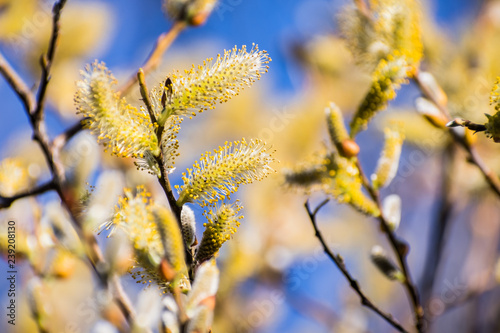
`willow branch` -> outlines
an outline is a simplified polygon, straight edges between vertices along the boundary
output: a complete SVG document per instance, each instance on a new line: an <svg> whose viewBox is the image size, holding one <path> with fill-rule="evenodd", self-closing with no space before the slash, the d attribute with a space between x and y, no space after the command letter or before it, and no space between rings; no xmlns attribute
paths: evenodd
<svg viewBox="0 0 500 333"><path fill-rule="evenodd" d="M407 332L392 316L391 314L387 314L377 307L364 293L356 280L352 276L346 267L342 257L333 253L326 243L317 225L316 219L316 215L321 208L330 200L328 198L321 203L312 212L309 206L309 202L306 200L305 207L314 229L316 236L322 245L324 251L341 272L348 281L351 287L358 295L362 304L376 313L392 326L400 332Z"/></svg>
<svg viewBox="0 0 500 333"><path fill-rule="evenodd" d="M424 332L424 314L417 288L411 277L406 258L406 244L401 240L399 240L391 229L388 222L383 213L379 192L375 189L373 187L364 173L359 161L357 158L356 163L358 169L364 186L378 207L380 212L378 219L382 230L386 236L397 258L400 267L405 279L404 286L411 301L412 306L418 332Z"/></svg>
<svg viewBox="0 0 500 333"><path fill-rule="evenodd" d="M158 38L151 52L146 60L142 66L144 73L147 74L152 70L156 68L160 63L163 55L168 49L173 42L178 36L187 26L184 21L176 21L172 26L169 31L161 34ZM137 76L133 75L119 90L122 95L125 95L132 87L137 81Z"/></svg>
<svg viewBox="0 0 500 333"><path fill-rule="evenodd" d="M176 218L180 230L182 230L181 217L181 212L182 208L177 205L177 200L174 195L168 176L168 172L165 168L163 161L163 156L161 152L159 155L154 157L160 170L160 176L158 180L167 198L170 207ZM141 68L136 76L139 83L140 93L148 111L152 123L158 125L156 132L158 142L161 144L161 138L163 134L164 127L159 125L156 118L148 92L143 71ZM187 267L191 267L193 260L192 254L186 246L184 249L185 255L185 259Z"/></svg>
<svg viewBox="0 0 500 333"><path fill-rule="evenodd" d="M451 197L451 190L453 183L453 166L456 149L454 144L451 144L446 147L443 157L441 171L441 187L438 198L440 198L438 214L436 216L435 220L432 224L426 258L424 267L422 280L421 284L422 298L424 304L428 304L433 290L439 265L441 261L443 251L446 241L446 236L453 206L453 201Z"/></svg>
<svg viewBox="0 0 500 333"><path fill-rule="evenodd" d="M457 142L469 155L470 161L477 166L485 178L491 189L500 197L500 181L498 177L484 162L473 145L463 136L459 134L450 127L449 132L455 142ZM420 78L420 74L416 73L413 78L420 90L423 96L432 101L444 116L450 121L451 117L449 111L446 106L438 102L426 85L423 84Z"/></svg>
<svg viewBox="0 0 500 333"><path fill-rule="evenodd" d="M67 143L73 137L77 134L83 129L84 129L84 123L87 118L83 118L63 132L53 139L51 146L55 149L60 151Z"/></svg>
<svg viewBox="0 0 500 333"><path fill-rule="evenodd" d="M0 209L7 208L11 206L14 201L24 198L29 197L36 196L55 189L55 185L52 180L36 187L12 196L8 197L2 196L0 194Z"/></svg>
<svg viewBox="0 0 500 333"><path fill-rule="evenodd" d="M7 61L0 52L0 72L5 79L18 96L22 102L25 108L28 112L34 108L35 104L35 97L26 84L23 80L13 68Z"/></svg>
<svg viewBox="0 0 500 333"><path fill-rule="evenodd" d="M82 239L87 248L87 258L91 266L102 284L107 288L109 282L107 278L107 273L99 271L98 267L106 267L103 255L99 247L93 234L86 233L74 214L72 204L66 197L64 192L65 180L65 172L64 167L58 157L57 144L51 144L50 140L46 131L43 119L44 103L46 96L46 92L50 79L50 73L51 67L54 57L59 35L59 23L61 12L67 0L58 0L53 7L53 25L51 37L47 53L41 57L42 73L40 81L40 85L35 106L34 97L25 89L26 85L15 74L6 63L4 59L0 57L0 65L1 71L11 85L13 89L17 92L24 104L29 118L33 133L33 138L39 145L42 150L52 175L52 180L50 185L58 194L63 205L70 215L74 228L80 239ZM118 293L114 296L119 304L130 304L130 302L125 294ZM134 316L132 307L121 307L125 317L130 321ZM66 138L71 137L78 130L75 128L67 133ZM34 189L39 191L48 189L44 188ZM47 183L45 187L50 187Z"/></svg>
<svg viewBox="0 0 500 333"><path fill-rule="evenodd" d="M40 117L44 106L46 92L50 78L50 72L54 58L59 36L60 30L60 20L61 12L66 3L66 0L60 0L55 3L52 10L53 14L51 38L50 39L48 50L46 54L42 55L40 62L42 70L39 89L38 91L36 108L34 111L33 115L36 119Z"/></svg>

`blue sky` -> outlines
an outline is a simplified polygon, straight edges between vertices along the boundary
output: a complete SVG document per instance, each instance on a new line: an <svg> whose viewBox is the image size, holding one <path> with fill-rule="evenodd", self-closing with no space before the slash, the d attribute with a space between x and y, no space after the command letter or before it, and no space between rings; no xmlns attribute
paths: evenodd
<svg viewBox="0 0 500 333"><path fill-rule="evenodd" d="M345 4L345 0L330 1L324 0L221 0L219 9L215 11L205 26L190 29L184 33L175 41L173 48L192 45L198 41L216 40L218 45L228 49L236 45L257 43L261 49L267 50L273 59L268 81L273 93L284 96L294 94L300 86L301 72L288 51L293 41L306 40L312 35L331 31L335 29L332 19L337 9ZM133 1L129 0L102 0L113 7L116 25L110 46L100 55L90 55L89 62L98 57L112 67L138 68L149 52L154 41L159 34L167 29L170 24L159 9L160 0ZM17 98L2 79L0 79L0 144L5 144L7 138L19 130L28 128L28 121ZM459 31L476 12L477 4L481 1L465 0L441 0L433 2L433 12L439 24L445 26L447 31ZM303 327L305 320L292 309L288 308L284 318L288 318L271 331L292 331L292 327ZM52 132L58 132L68 124L57 119L49 114L48 121ZM323 273L315 276L333 276L335 280L340 277L334 274L329 262L323 261L318 269ZM20 59L9 58L9 51L5 54L17 69L23 72L23 65ZM315 290L313 295L328 301L334 295ZM311 280L304 285L320 285ZM5 286L1 286L0 294L4 295ZM1 149L0 158L4 158L5 151ZM5 46L0 43L0 50L6 50Z"/></svg>

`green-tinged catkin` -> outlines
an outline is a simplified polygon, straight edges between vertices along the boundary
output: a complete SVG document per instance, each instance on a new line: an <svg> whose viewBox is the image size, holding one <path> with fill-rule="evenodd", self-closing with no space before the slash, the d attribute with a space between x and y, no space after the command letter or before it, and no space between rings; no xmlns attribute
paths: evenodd
<svg viewBox="0 0 500 333"><path fill-rule="evenodd" d="M203 213L207 220L204 224L205 229L199 246L195 256L195 260L200 263L209 260L217 254L223 243L230 239L240 225L240 220L244 217L238 214L242 208L237 201L233 204L222 204L218 207L212 207Z"/></svg>
<svg viewBox="0 0 500 333"><path fill-rule="evenodd" d="M374 216L379 216L380 212L375 202L365 195L362 190L362 181L359 174L359 171L352 159L345 158L336 154L329 155L330 163L328 168L328 172L330 176L329 186L324 190L329 194L333 196L339 203L347 203L357 210L367 215Z"/></svg>
<svg viewBox="0 0 500 333"><path fill-rule="evenodd" d="M371 176L373 187L376 189L389 185L397 173L404 137L404 136L399 129L393 129L387 128L384 130L385 136L385 143L380 157L379 158L375 172Z"/></svg>
<svg viewBox="0 0 500 333"><path fill-rule="evenodd" d="M381 246L377 245L372 248L370 257L373 263L379 270L384 275L391 280L397 280L401 282L405 282L405 277L398 267L393 263L393 261L389 259L387 255Z"/></svg>
<svg viewBox="0 0 500 333"><path fill-rule="evenodd" d="M211 58L204 61L202 65L194 66L183 73L175 73L169 76L171 83L171 96L165 102L164 94L166 87L161 85L151 91L150 96L154 111L160 123L172 115L193 117L199 112L215 108L215 104L225 102L237 95L245 86L250 86L268 70L267 64L271 60L265 51L260 51L256 45L248 52L245 45L239 50L235 47L230 51L225 51L223 55L218 55L215 61Z"/></svg>
<svg viewBox="0 0 500 333"><path fill-rule="evenodd" d="M111 154L122 157L132 157L141 160L141 164L146 165L152 170L155 166L154 157L160 155L160 146L154 131L155 125L151 123L149 116L143 108L138 109L128 104L124 98L120 98L120 94L114 91L116 80L104 64L96 62L86 66L85 71L81 71L82 79L77 82L77 91L75 95L75 102L78 114L86 118L84 124L97 138L98 142L102 144Z"/></svg>
<svg viewBox="0 0 500 333"><path fill-rule="evenodd" d="M350 124L351 130L351 137L354 138L361 130L365 129L369 121L380 111L386 108L388 102L396 97L396 89L399 89L401 84L406 82L408 67L405 57L396 54L388 57L387 60L383 59L380 62L372 76L372 83L371 88L358 108Z"/></svg>
<svg viewBox="0 0 500 333"><path fill-rule="evenodd" d="M184 247L184 243L182 235L175 217L170 210L162 206L155 206L153 209L153 214L157 229L162 239L162 243L164 252L163 257L166 258L172 269L177 273L182 272L185 268Z"/></svg>
<svg viewBox="0 0 500 333"><path fill-rule="evenodd" d="M257 139L248 142L244 139L231 143L227 143L213 152L205 152L199 160L194 163L193 168L182 174L182 179L184 183L181 187L175 186L179 193L179 197L177 204L180 206L187 202L196 202L203 206L212 204L219 200L223 200L227 198L237 190L241 184L249 184L256 180L261 180L274 170L270 167L270 163L274 161L273 155L274 151L270 151L265 142Z"/></svg>
<svg viewBox="0 0 500 333"><path fill-rule="evenodd" d="M341 111L338 106L331 102L329 106L325 108L325 112L327 123L329 135L333 145L335 146L339 154L345 157L352 157L356 156L359 152L359 147L354 141L350 139L349 135L345 126L343 116Z"/></svg>
<svg viewBox="0 0 500 333"><path fill-rule="evenodd" d="M496 111L494 115L490 115L486 114L487 119L487 123L485 124L486 128L486 134L492 138L496 142L500 142L500 77L498 77L492 90L490 97L490 104L494 106Z"/></svg>
<svg viewBox="0 0 500 333"><path fill-rule="evenodd" d="M135 194L129 189L125 189L125 196L120 198L116 206L112 219L102 225L100 229L111 230L109 237L118 228L122 229L128 237L134 251L135 262L131 268L132 277L139 283L147 284L155 282L162 288L168 287L168 282L159 274L159 267L163 258L167 259L170 266L175 273L185 273L183 242L181 234L174 217L167 208L154 204L151 198L151 194L142 186L138 186Z"/></svg>
<svg viewBox="0 0 500 333"><path fill-rule="evenodd" d="M286 169L282 170L285 179L285 183L290 186L308 191L314 187L322 184L325 177L327 176L326 169L323 165L315 165L310 165L299 167L292 169Z"/></svg>
<svg viewBox="0 0 500 333"><path fill-rule="evenodd" d="M370 9L373 15L369 17L354 6L346 8L340 17L340 28L352 53L355 57L358 63L366 65L371 69L381 60L396 52L406 57L408 63L413 69L417 68L423 53L423 47L421 39L421 25L420 21L421 9L417 0L371 0Z"/></svg>

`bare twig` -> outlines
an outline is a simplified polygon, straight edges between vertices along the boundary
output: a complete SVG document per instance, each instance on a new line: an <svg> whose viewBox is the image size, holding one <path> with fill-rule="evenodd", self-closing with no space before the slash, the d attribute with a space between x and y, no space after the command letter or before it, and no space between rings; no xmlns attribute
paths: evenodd
<svg viewBox="0 0 500 333"><path fill-rule="evenodd" d="M33 110L36 102L33 94L30 90L26 84L18 74L7 61L0 52L0 72L21 100L24 106L27 111Z"/></svg>
<svg viewBox="0 0 500 333"><path fill-rule="evenodd" d="M87 247L87 258L91 266L102 284L107 288L108 282L106 272L101 272L97 267L106 267L102 253L93 234L86 233L73 213L73 209L72 205L65 195L64 190L65 181L64 168L58 157L58 149L62 146L59 141L64 142L70 137L80 130L78 125L74 127L51 143L46 131L43 119L44 103L46 95L46 90L50 80L50 70L54 57L59 35L59 21L62 10L67 0L58 0L53 7L53 26L52 33L47 54L43 55L41 59L42 73L37 99L35 104L34 97L23 82L7 63L3 57L0 57L0 71L19 96L24 104L29 118L33 133L33 139L37 141L43 152L52 175L52 181L44 187L37 188L33 196L51 187L57 192L63 205L69 213L77 234ZM128 319L129 325L134 316L134 312L133 308L126 306L120 306L126 319ZM130 302L124 293L117 293L115 297L119 305L130 304Z"/></svg>
<svg viewBox="0 0 500 333"><path fill-rule="evenodd" d="M377 205L380 211L380 215L378 218L382 230L386 236L397 258L400 267L405 279L404 285L410 298L414 314L416 327L419 332L424 332L424 314L417 288L411 277L406 258L406 250L405 252L406 244L401 240L399 240L391 229L388 222L383 213L379 191L373 188L373 187L364 173L358 158L356 164L358 169L364 186Z"/></svg>
<svg viewBox="0 0 500 333"><path fill-rule="evenodd" d="M57 150L61 150L71 138L80 132L84 127L83 123L88 118L85 118L80 120L72 126L65 131L54 138L51 144L52 147Z"/></svg>
<svg viewBox="0 0 500 333"><path fill-rule="evenodd" d="M147 74L159 65L162 56L167 50L180 33L186 28L186 23L183 21L176 21L172 26L169 31L162 34L158 38L156 43L147 59L142 66L144 73ZM122 95L125 95L132 87L137 81L137 76L133 75L119 90Z"/></svg>
<svg viewBox="0 0 500 333"><path fill-rule="evenodd" d="M441 178L441 188L439 192L439 210L435 220L432 224L431 231L423 273L421 286L422 298L423 304L428 304L432 293L437 272L442 256L448 224L453 206L453 202L451 196L451 189L453 182L453 164L456 151L454 144L449 144L445 149L445 153L443 154Z"/></svg>
<svg viewBox="0 0 500 333"><path fill-rule="evenodd" d="M317 225L316 219L316 215L321 208L330 200L328 198L322 202L311 212L308 201L304 204L311 222L315 231L315 235L322 245L324 251L341 272L348 281L351 287L358 295L362 304L376 313L396 329L401 332L408 332L389 314L387 314L377 307L364 293L356 280L352 276L346 267L342 257L333 253L328 246L325 241Z"/></svg>
<svg viewBox="0 0 500 333"><path fill-rule="evenodd" d="M484 176L491 189L500 197L500 181L497 175L489 169L482 159L479 155L475 147L463 136L459 134L450 127L449 132L454 140L456 142L466 150L470 157L470 162L476 165ZM425 97L433 102L443 115L447 117L448 121L452 120L448 108L447 107L435 99L435 97L425 84L423 84L420 78L420 74L418 72L414 75L413 79L417 84L422 93Z"/></svg>
<svg viewBox="0 0 500 333"><path fill-rule="evenodd" d="M53 190L55 190L55 186L53 181L52 180L36 187L20 193L13 196L7 197L1 196L0 194L0 209L7 208L11 206L14 201L24 198L38 195Z"/></svg>
<svg viewBox="0 0 500 333"><path fill-rule="evenodd" d="M492 292L498 291L499 287L497 283L492 283L480 288L470 289L464 292L462 289L449 291L455 294L460 294L461 296L456 298L453 302L448 303L444 303L442 308L438 311L434 313L430 312L428 320L432 320L450 311L466 304L471 301L475 300L479 297ZM436 299L440 299L440 297L436 297Z"/></svg>
<svg viewBox="0 0 500 333"><path fill-rule="evenodd" d="M38 91L36 108L33 112L33 116L40 119L44 104L46 92L50 78L50 72L51 68L54 58L60 30L60 20L61 12L66 3L66 0L60 0L54 4L52 11L53 12L52 31L51 36L47 53L40 58L40 62L42 70L39 89Z"/></svg>

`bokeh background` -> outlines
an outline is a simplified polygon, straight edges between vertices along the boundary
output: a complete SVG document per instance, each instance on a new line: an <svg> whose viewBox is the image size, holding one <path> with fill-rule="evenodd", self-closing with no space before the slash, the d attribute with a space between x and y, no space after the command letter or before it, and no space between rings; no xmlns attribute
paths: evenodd
<svg viewBox="0 0 500 333"><path fill-rule="evenodd" d="M184 123L180 134L181 156L177 159L178 171L185 169L203 152L214 148L228 140L255 137L263 138L277 150L276 176L241 189L236 197L242 200L245 218L240 229L232 241L225 244L219 260L222 275L216 312L215 332L391 332L387 324L359 305L359 300L320 248L303 206L307 196L284 186L279 171L307 160L327 144L323 109L331 99L348 114L353 111L369 87L369 73L355 64L338 34L338 11L350 1L306 0L221 0L218 7L204 26L189 29L181 34L167 53L161 66L147 78L150 86L162 82L170 71L189 67L235 46L258 44L260 49L267 50L273 60L268 73L258 82L227 103ZM133 75L147 56L158 35L167 30L171 23L162 15L160 1L69 1L62 16L62 34L50 85L47 118L49 133L54 136L76 122L73 97L79 70L95 59L103 60L121 82ZM434 332L492 332L499 327L498 287L480 298L450 309L446 307L463 297L471 284L489 281L498 252L499 211L497 198L491 197L479 174L464 163L457 163L453 171L456 175L456 196L445 250L434 286L435 301L429 310L437 315L431 322ZM452 111L478 121L488 109L488 95L495 76L500 74L494 55L499 55L500 5L494 1L425 1L424 44L428 47L423 67L433 71L449 95ZM425 124L413 111L413 101L420 95L416 87L411 84L402 88L389 110L378 116L368 130L359 136L362 164L370 171L374 169L383 141L381 126L388 118L405 121L408 141L405 145L398 175L383 195L398 193L403 201L402 222L397 233L411 245L409 263L414 278L419 282L424 274L428 240L440 206L440 184L447 171L441 170L443 150L447 143L445 135ZM409 327L411 315L403 288L385 278L370 264L369 253L374 244L387 245L375 222L344 206L331 203L317 216L329 245L344 257L348 267L374 301ZM50 1L18 0L0 1L0 34L0 50L29 83L38 81L38 57L44 50L50 29ZM89 284L91 273L80 263L47 294L50 312L66 318L55 326L62 332L89 332L96 323L98 306ZM31 142L27 118L17 98L4 80L0 78L0 159L18 156L30 166L30 177L39 180L48 178L43 158ZM94 186L104 170L121 170L127 187L145 183L160 201L162 194L153 177L136 172L131 162L106 156L88 135L81 134L73 140L67 152L68 166L85 162L85 181ZM50 219L49 207L56 198L52 193L38 198L39 207L30 199L22 200L1 213L2 221L13 219L28 231L34 218ZM20 332L34 330L21 289ZM498 166L498 148L485 142L482 151L489 163ZM140 289L130 277L123 277L125 288L135 301ZM24 288L31 275L29 265L20 265L20 288ZM0 298L6 297L7 285L0 278ZM133 89L127 98L138 103L138 89ZM202 220L201 212L194 207L200 229ZM317 203L324 197L312 193L312 202ZM488 17L484 26L478 26L478 17ZM98 238L104 248L107 244L104 234ZM180 184L179 171L171 182ZM1 260L0 271L6 271L6 262ZM75 293L70 301L64 297L67 293ZM7 4L19 12L11 13ZM2 319L1 330L8 329Z"/></svg>

